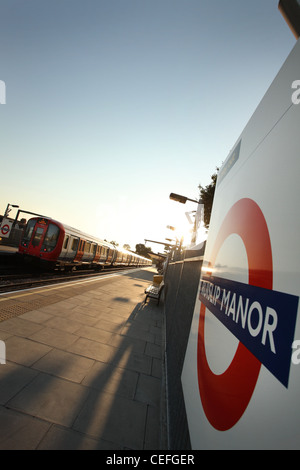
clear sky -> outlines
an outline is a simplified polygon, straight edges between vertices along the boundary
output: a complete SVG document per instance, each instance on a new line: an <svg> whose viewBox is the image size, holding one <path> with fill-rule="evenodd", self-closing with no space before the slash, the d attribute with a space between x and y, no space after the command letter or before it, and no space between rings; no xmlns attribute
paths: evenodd
<svg viewBox="0 0 300 470"><path fill-rule="evenodd" d="M169 200L170 191L195 199L199 195L198 184L207 185L217 166L222 164L295 43L295 39L278 10L278 0L0 0L0 79L6 83L6 105L0 105L1 136L0 141L1 168L0 213L4 213L7 203L18 204L21 209L46 215L98 237L130 244L131 248L147 239L162 241L173 235L165 226L172 225L186 230L190 228L185 213L196 208L194 203L183 205ZM152 245L155 250L162 251L161 245Z"/></svg>

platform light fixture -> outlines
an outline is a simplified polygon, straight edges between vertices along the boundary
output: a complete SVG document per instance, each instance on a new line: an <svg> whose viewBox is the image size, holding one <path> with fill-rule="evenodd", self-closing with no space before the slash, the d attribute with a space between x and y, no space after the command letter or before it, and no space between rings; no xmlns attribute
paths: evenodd
<svg viewBox="0 0 300 470"><path fill-rule="evenodd" d="M169 199L185 204L188 200L189 201L196 203L198 206L195 216L194 226L193 230L192 243L196 243L197 234L197 230L198 224L197 220L198 212L200 215L201 211L201 205L204 205L204 201L200 199L200 200L196 201L198 200L191 199L185 196L179 195L175 193L170 193Z"/></svg>
<svg viewBox="0 0 300 470"><path fill-rule="evenodd" d="M188 201L194 202L201 205L202 201L198 201L193 199L191 199L187 197L173 193L170 193L169 197L170 199L181 203L184 204Z"/></svg>

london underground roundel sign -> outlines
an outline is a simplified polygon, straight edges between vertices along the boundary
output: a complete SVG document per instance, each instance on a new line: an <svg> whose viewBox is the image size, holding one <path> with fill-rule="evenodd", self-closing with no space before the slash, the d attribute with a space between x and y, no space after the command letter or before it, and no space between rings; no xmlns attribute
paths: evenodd
<svg viewBox="0 0 300 470"><path fill-rule="evenodd" d="M9 225L6 224L2 226L1 229L1 234L3 235L7 235L7 233L8 233L10 229Z"/></svg>
<svg viewBox="0 0 300 470"><path fill-rule="evenodd" d="M212 249L209 263L210 271L201 276L199 291L199 298L201 302L198 329L197 356L197 371L199 391L204 412L211 425L219 431L225 431L233 427L245 412L255 388L262 363L281 384L288 388L291 357L291 346L293 341L299 300L297 296L273 290L273 267L271 242L265 217L257 204L249 198L244 198L237 201L228 212L221 225ZM207 308L239 341L235 354L230 364L222 374L217 374L212 371L208 363L205 344L205 320ZM227 238L233 234L238 235L244 244L248 262L248 284L212 275L217 256Z"/></svg>
<svg viewBox="0 0 300 470"><path fill-rule="evenodd" d="M226 430L230 428L238 421L248 405L255 387L261 366L261 362L240 342L236 353L228 369L221 375L214 374L209 367L206 356L204 340L204 330L206 307L202 302L200 312L198 342L198 377L200 394L204 410L209 421L217 430ZM269 234L265 219L258 206L251 199L242 199L233 206L228 213L221 227L214 246L211 262L212 266L223 243L230 234L235 233L241 237L247 252L249 267L249 284L268 289L272 289L272 253Z"/></svg>
<svg viewBox="0 0 300 470"><path fill-rule="evenodd" d="M8 238L10 234L12 227L12 222L6 219L3 219L0 225L0 237Z"/></svg>

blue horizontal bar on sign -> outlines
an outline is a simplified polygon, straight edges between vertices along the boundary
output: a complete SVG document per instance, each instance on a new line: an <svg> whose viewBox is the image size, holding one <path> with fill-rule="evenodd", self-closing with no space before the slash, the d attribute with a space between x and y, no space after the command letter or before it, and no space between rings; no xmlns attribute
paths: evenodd
<svg viewBox="0 0 300 470"><path fill-rule="evenodd" d="M250 352L286 387L288 386L292 349L299 301L298 296L276 291L217 277L203 276L200 283L199 299Z"/></svg>

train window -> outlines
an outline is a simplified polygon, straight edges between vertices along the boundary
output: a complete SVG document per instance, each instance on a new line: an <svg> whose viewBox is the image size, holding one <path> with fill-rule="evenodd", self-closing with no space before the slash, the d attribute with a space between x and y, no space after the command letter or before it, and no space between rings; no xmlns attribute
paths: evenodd
<svg viewBox="0 0 300 470"><path fill-rule="evenodd" d="M28 221L25 232L23 237L22 242L29 242L31 238L35 224L36 224L36 220L32 219Z"/></svg>
<svg viewBox="0 0 300 470"><path fill-rule="evenodd" d="M64 242L63 248L66 249L68 245L69 239L70 237L67 235Z"/></svg>
<svg viewBox="0 0 300 470"><path fill-rule="evenodd" d="M77 251L79 240L80 239L76 239L74 238L73 240L71 249L74 251Z"/></svg>
<svg viewBox="0 0 300 470"><path fill-rule="evenodd" d="M38 227L35 232L34 236L32 240L32 246L38 246L40 244L42 236L44 232L44 228Z"/></svg>
<svg viewBox="0 0 300 470"><path fill-rule="evenodd" d="M56 246L60 230L58 226L51 223L50 223L47 230L44 240L42 248L43 251L52 251L55 247Z"/></svg>
<svg viewBox="0 0 300 470"><path fill-rule="evenodd" d="M92 244L92 251L91 249L92 254L94 254L95 256L96 252L97 246L96 244Z"/></svg>
<svg viewBox="0 0 300 470"><path fill-rule="evenodd" d="M90 251L91 243L87 242L86 241L84 249L85 253L89 253Z"/></svg>

